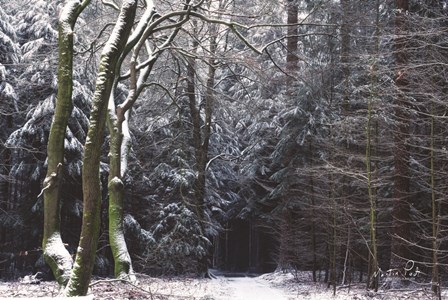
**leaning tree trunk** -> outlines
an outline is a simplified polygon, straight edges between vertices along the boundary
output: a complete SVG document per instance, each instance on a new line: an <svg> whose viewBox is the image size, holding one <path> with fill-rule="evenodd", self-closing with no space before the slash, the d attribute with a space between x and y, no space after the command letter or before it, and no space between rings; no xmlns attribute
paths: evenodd
<svg viewBox="0 0 448 300"><path fill-rule="evenodd" d="M104 138L104 132L107 113L107 107L114 80L114 72L120 56L123 51L132 28L135 16L138 0L128 0L123 2L120 14L111 35L102 52L91 114L89 121L89 127L85 147L83 163L82 177L84 202L83 211L83 220L80 240L74 266L70 280L65 291L66 295L71 296L86 295L94 264L100 226L101 190L99 173L101 148Z"/></svg>
<svg viewBox="0 0 448 300"><path fill-rule="evenodd" d="M79 1L69 1L64 7L59 19L58 34L59 65L58 66L58 88L57 99L55 107L55 112L51 126L47 148L48 156L48 167L43 189L44 195L44 232L42 244L45 260L51 268L54 275L59 284L64 285L68 282L73 261L70 254L63 244L60 232L60 209L61 205L59 191L62 174L62 169L64 157L64 142L66 129L69 117L72 111L72 95L73 85L72 81L73 65L73 38L74 34L73 30L79 15L91 0Z"/></svg>

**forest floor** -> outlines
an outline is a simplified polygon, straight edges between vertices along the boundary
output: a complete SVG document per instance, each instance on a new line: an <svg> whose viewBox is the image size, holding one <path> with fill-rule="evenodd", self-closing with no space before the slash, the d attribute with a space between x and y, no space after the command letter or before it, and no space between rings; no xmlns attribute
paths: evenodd
<svg viewBox="0 0 448 300"><path fill-rule="evenodd" d="M375 300L422 299L436 299L431 292L428 285L420 286L416 285L400 289L381 289L376 293L366 290L365 285L354 285L337 288L335 297L332 289L328 289L325 283L313 283L310 274L305 272L293 275L289 273L275 272L256 277L229 277L219 276L215 279L196 279L183 277L167 278L155 278L143 275L138 275L138 284L132 284L112 279L102 279L94 278L89 293L94 299L118 299L122 300L131 299L145 299L166 300L170 299L193 300L284 300L298 299L323 300L329 299L342 300L354 299L358 300L371 299ZM55 297L60 293L56 282L34 282L27 277L19 281L9 282L0 282L0 299L41 299ZM448 289L442 289L442 299L448 299Z"/></svg>

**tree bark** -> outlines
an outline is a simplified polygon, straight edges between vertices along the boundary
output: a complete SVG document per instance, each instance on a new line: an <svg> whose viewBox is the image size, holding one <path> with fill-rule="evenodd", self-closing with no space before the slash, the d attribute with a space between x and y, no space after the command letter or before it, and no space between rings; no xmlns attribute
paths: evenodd
<svg viewBox="0 0 448 300"><path fill-rule="evenodd" d="M60 230L60 211L61 203L59 194L64 156L64 142L67 125L73 106L72 101L73 81L72 83L73 63L73 44L74 28L78 17L85 7L89 4L89 0L83 1L68 1L62 11L59 21L58 29L59 33L58 48L59 55L58 76L58 87L57 100L55 106L55 112L51 126L47 148L48 158L47 174L43 184L44 200L44 232L42 246L45 260L51 268L54 275L59 284L64 285L68 282L73 261L70 254L65 247L62 241Z"/></svg>
<svg viewBox="0 0 448 300"><path fill-rule="evenodd" d="M170 35L156 51L152 51L147 39L153 31L148 29L152 25L151 21L155 13L153 1L146 0L146 10L132 34L121 56L116 69L121 69L121 65L128 54L132 51L132 54L129 65L130 82L128 95L125 101L117 106L113 94L109 97L108 119L107 123L110 135L110 150L109 154L110 164L108 191L109 191L109 236L110 244L114 260L114 270L116 278L125 278L132 281L136 280L135 275L133 273L132 262L126 244L124 235L123 224L124 185L123 181L127 170L127 165L131 139L129 129L129 121L130 111L133 105L143 90L146 86L146 82L158 57L174 39L180 30L182 22L186 20L186 16L180 16L179 21L179 26L174 29ZM149 59L147 66L137 71L137 67L140 51L145 46ZM119 77L118 71L116 73L114 87L118 83Z"/></svg>
<svg viewBox="0 0 448 300"><path fill-rule="evenodd" d="M432 217L432 273L431 288L435 295L441 298L440 276L439 273L439 259L440 237L439 239L441 228L441 205L442 201L436 199L436 188L435 145L436 126L435 121L435 114L434 105L433 103L431 109L430 144L430 177L431 195Z"/></svg>
<svg viewBox="0 0 448 300"><path fill-rule="evenodd" d="M125 167L121 162L121 157L128 155L128 142L124 141L123 126L121 122L116 122L115 125L109 125L110 139L110 151L109 153L110 165L108 189L109 193L109 239L112 252L114 259L114 269L115 277L128 280L135 281L135 276L133 273L132 262L127 247L124 235L123 222L124 182L123 182ZM121 167L123 165L123 171Z"/></svg>
<svg viewBox="0 0 448 300"><path fill-rule="evenodd" d="M110 133L109 154L109 162L110 168L108 181L109 203L109 239L114 261L114 269L115 277L125 279L132 281L136 281L133 270L131 258L125 241L123 224L124 214L124 177L127 171L128 158L131 140L129 129L129 122L130 110L143 89L143 85L152 69L155 57L149 65L141 70L140 77L138 80L136 67L138 56L149 34L145 32L155 12L152 0L146 0L146 10L132 34L122 54L116 69L120 71L122 62L133 48L133 52L129 65L130 78L129 91L126 100L116 107L113 91L109 99L107 125ZM119 78L119 71L116 72L114 86L115 88ZM148 55L152 55L151 51L147 47Z"/></svg>
<svg viewBox="0 0 448 300"><path fill-rule="evenodd" d="M350 0L341 0L341 5L343 12L343 21L341 27L341 65L344 81L344 91L342 103L345 113L348 113L350 108L350 69L349 65L350 59L350 18Z"/></svg>
<svg viewBox="0 0 448 300"><path fill-rule="evenodd" d="M316 211L315 190L313 176L312 173L309 177L311 204L311 250L313 254L312 274L313 282L317 282L317 273L319 266L317 260L317 244L316 239L317 241L316 234ZM311 156L310 165L311 169L313 169L314 160L313 162L314 150L312 140L310 140L309 145L309 152Z"/></svg>
<svg viewBox="0 0 448 300"><path fill-rule="evenodd" d="M296 78L298 70L298 61L299 61L297 53L298 51L298 25L293 25L298 23L298 6L296 0L286 0L287 12L287 39L286 44L287 51L286 58L286 69L288 74L287 83L287 95L292 98L294 97L296 87L295 86Z"/></svg>
<svg viewBox="0 0 448 300"><path fill-rule="evenodd" d="M120 110L118 118L115 113L115 105L112 96L109 105L109 111L108 124L110 135L110 150L109 154L110 166L108 183L109 199L109 239L112 252L114 259L114 269L115 277L135 281L135 276L133 273L132 262L127 247L124 235L123 222L123 218L124 186L123 179L126 172L130 138L128 130L128 120L126 117L127 114Z"/></svg>
<svg viewBox="0 0 448 300"><path fill-rule="evenodd" d="M378 0L376 2L376 20L375 24L376 28L375 33L375 51L374 56L375 58L372 66L371 83L372 88L371 95L368 101L368 110L366 132L366 159L367 181L367 187L370 206L369 216L370 222L370 237L369 252L368 281L367 288L373 288L376 292L378 289L379 276L378 271L378 260L376 224L377 216L377 201L372 182L373 181L372 177L373 173L372 166L372 121L373 105L372 101L378 97L377 87L378 83L377 64L377 57L379 54L379 11L380 5Z"/></svg>
<svg viewBox="0 0 448 300"><path fill-rule="evenodd" d="M108 101L114 82L116 66L120 56L123 51L132 28L135 16L138 0L127 0L123 2L119 17L111 35L106 44L102 52L91 114L90 117L83 162L82 178L84 203L83 212L83 220L80 240L71 277L64 294L71 296L81 296L87 293L88 287L94 264L100 226L101 191L100 184L100 173L99 175L101 147L103 143Z"/></svg>
<svg viewBox="0 0 448 300"><path fill-rule="evenodd" d="M215 81L216 64L214 56L217 50L217 26L212 24L211 27L209 52L211 56L208 62L208 70L205 97L205 123L201 130L201 122L200 109L196 99L195 75L196 69L196 63L194 58L190 58L187 68L187 77L188 75L187 89L189 100L190 116L192 120L193 128L193 141L194 145L197 170L197 176L195 184L195 209L197 217L200 223L201 231L202 236L206 236L206 222L205 213L206 205L205 201L206 185L206 169L208 158L209 143L211 134L211 126L214 102L214 92L213 92ZM199 263L198 270L199 276L208 276L208 263L209 255L207 250L207 254ZM198 42L194 39L193 44L194 49L198 47Z"/></svg>
<svg viewBox="0 0 448 300"><path fill-rule="evenodd" d="M114 269L115 277L135 281L135 276L133 273L132 262L127 247L124 235L123 224L124 185L123 180L126 173L130 139L128 127L128 112L120 107L116 108L113 95L109 98L108 121L108 125L110 136L109 164L110 166L108 182L109 202L109 238L111 249L114 259ZM127 98L133 101L136 94L136 85L135 62L131 62L131 73L129 94Z"/></svg>
<svg viewBox="0 0 448 300"><path fill-rule="evenodd" d="M409 152L406 143L408 132L409 117L406 111L406 105L407 77L404 68L407 63L406 46L406 16L409 6L407 0L396 0L397 15L395 21L395 28L397 37L395 43L395 49L397 72L395 82L397 88L398 94L395 101L395 114L397 125L394 134L394 165L395 169L394 178L394 202L392 214L393 222L393 233L391 251L390 268L398 268L403 266L403 259L409 258L407 246L403 241L408 238L410 233L410 226L409 181Z"/></svg>

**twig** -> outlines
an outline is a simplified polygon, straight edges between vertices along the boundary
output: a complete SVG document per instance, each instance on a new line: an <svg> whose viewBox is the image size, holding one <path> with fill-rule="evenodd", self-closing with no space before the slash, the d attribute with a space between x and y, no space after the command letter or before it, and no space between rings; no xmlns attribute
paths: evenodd
<svg viewBox="0 0 448 300"><path fill-rule="evenodd" d="M112 283L117 282L126 283L142 292L147 293L150 295L151 299L153 299L153 294L151 291L150 287L148 285L148 290L145 289L128 280L122 279L101 279L96 281L95 281L90 284L89 287L102 283Z"/></svg>

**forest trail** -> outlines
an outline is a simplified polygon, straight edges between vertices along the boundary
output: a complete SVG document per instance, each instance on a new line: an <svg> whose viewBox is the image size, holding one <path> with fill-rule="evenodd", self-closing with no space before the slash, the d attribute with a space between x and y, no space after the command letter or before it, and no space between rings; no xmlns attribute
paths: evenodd
<svg viewBox="0 0 448 300"><path fill-rule="evenodd" d="M294 299L293 297L285 295L283 291L277 288L269 286L267 282L262 279L255 277L219 277L219 281L225 281L226 295L222 295L214 298L214 299L219 300L226 300L230 299L235 300L247 300L251 299L258 300L285 300Z"/></svg>

